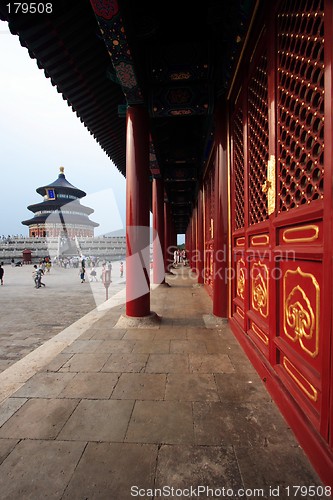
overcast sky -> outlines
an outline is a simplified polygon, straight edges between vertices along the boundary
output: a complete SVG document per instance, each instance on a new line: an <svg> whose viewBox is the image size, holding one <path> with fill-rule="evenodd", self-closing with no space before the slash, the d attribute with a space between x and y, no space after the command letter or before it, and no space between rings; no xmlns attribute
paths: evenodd
<svg viewBox="0 0 333 500"><path fill-rule="evenodd" d="M60 166L64 166L67 180L88 194L81 203L96 209L90 218L101 224L95 232L96 235L123 228L125 221L125 179L97 143L44 74L37 66L36 60L30 58L27 49L20 45L19 38L10 33L6 22L0 21L0 164L1 178L0 209L0 235L17 234L28 235L28 228L20 223L34 215L27 209L28 205L42 201L42 197L35 192L37 188L53 182L58 176Z"/></svg>

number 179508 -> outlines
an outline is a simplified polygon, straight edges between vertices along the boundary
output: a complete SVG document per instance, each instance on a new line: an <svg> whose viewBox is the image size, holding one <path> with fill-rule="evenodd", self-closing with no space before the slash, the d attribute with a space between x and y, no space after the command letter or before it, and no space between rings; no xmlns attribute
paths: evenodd
<svg viewBox="0 0 333 500"><path fill-rule="evenodd" d="M331 486L323 486L319 485L317 486L311 485L313 486L308 486L302 485L304 486L289 486L285 487L286 492L288 497L294 497L298 496L303 497L307 497L323 498L331 496Z"/></svg>
<svg viewBox="0 0 333 500"><path fill-rule="evenodd" d="M22 2L11 2L6 5L9 14L20 14L18 13L27 14L42 14L46 13L49 14L53 12L53 4L50 2L46 3L38 2L33 3L33 2L29 3L25 2L21 3Z"/></svg>

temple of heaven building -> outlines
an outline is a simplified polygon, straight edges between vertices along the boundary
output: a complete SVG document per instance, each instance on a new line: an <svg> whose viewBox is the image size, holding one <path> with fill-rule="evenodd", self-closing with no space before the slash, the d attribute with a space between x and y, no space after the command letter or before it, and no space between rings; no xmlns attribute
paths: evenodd
<svg viewBox="0 0 333 500"><path fill-rule="evenodd" d="M42 202L26 207L35 214L31 219L22 221L22 224L29 227L29 237L63 237L67 238L84 237L94 237L94 227L100 226L88 218L94 211L94 210L81 204L80 199L87 195L85 192L77 188L67 181L64 174L64 167L60 167L60 173L55 181L45 186L40 187L35 191L44 198Z"/></svg>

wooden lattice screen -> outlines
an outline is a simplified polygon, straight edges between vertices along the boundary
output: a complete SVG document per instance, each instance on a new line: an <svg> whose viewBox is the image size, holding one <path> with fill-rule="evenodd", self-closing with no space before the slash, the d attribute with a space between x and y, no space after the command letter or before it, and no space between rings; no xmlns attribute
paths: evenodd
<svg viewBox="0 0 333 500"><path fill-rule="evenodd" d="M285 1L278 16L278 117L279 171L279 212L286 211L304 204L309 204L314 200L323 198L324 172L323 132L324 128L324 28L323 1L304 0L297 3L297 9L294 2Z"/></svg>

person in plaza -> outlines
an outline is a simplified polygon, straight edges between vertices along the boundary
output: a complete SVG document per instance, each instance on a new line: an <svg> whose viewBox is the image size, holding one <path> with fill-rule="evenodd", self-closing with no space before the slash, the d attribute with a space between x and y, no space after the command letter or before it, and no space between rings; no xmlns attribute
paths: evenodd
<svg viewBox="0 0 333 500"><path fill-rule="evenodd" d="M42 277L44 273L41 267L39 267L35 264L33 269L33 273L32 273L35 284L35 288L40 288L41 286L45 287L45 285L42 281Z"/></svg>
<svg viewBox="0 0 333 500"><path fill-rule="evenodd" d="M0 266L0 279L1 285L4 285L4 272L3 263L1 263Z"/></svg>
<svg viewBox="0 0 333 500"><path fill-rule="evenodd" d="M96 270L94 266L91 268L90 275L90 279L91 283L93 281L98 281Z"/></svg>
<svg viewBox="0 0 333 500"><path fill-rule="evenodd" d="M173 264L175 268L177 265L177 256L178 258L177 250L174 250L174 255Z"/></svg>
<svg viewBox="0 0 333 500"><path fill-rule="evenodd" d="M100 278L101 281L103 281L103 277L105 274L106 267L106 263L104 262L103 261L102 266Z"/></svg>
<svg viewBox="0 0 333 500"><path fill-rule="evenodd" d="M80 275L81 283L84 283L85 281L85 273L86 271L84 266L81 266L79 274Z"/></svg>
<svg viewBox="0 0 333 500"><path fill-rule="evenodd" d="M122 279L123 275L123 262L120 262L120 276Z"/></svg>
<svg viewBox="0 0 333 500"><path fill-rule="evenodd" d="M81 267L85 269L86 265L86 259L84 255L82 253L80 256L81 263Z"/></svg>

